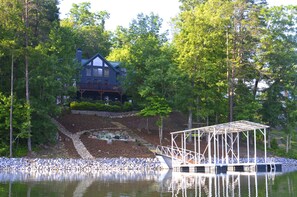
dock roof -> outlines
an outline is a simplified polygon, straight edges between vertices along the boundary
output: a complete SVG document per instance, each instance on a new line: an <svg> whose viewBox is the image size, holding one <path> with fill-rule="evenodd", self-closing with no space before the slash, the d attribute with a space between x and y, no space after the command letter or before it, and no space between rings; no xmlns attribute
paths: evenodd
<svg viewBox="0 0 297 197"><path fill-rule="evenodd" d="M171 134L175 134L188 132L197 131L197 130L201 132L208 133L213 133L215 132L217 134L225 134L225 132L230 133L234 133L248 131L260 129L269 128L269 126L262 124L257 123L244 120L239 120L241 121L237 121L219 124L208 126L190 129L181 131L171 132Z"/></svg>

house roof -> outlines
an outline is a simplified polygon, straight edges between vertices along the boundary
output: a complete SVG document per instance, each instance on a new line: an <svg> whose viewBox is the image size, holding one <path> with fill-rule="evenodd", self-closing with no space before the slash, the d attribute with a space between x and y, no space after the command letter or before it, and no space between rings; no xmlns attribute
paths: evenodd
<svg viewBox="0 0 297 197"><path fill-rule="evenodd" d="M82 59L81 62L82 66L83 65L87 64L85 63L88 62L89 59Z"/></svg>
<svg viewBox="0 0 297 197"><path fill-rule="evenodd" d="M119 67L120 63L121 62L110 61L109 62L112 66L116 68Z"/></svg>
<svg viewBox="0 0 297 197"><path fill-rule="evenodd" d="M225 134L225 132L230 133L234 133L248 131L260 129L269 128L269 126L262 124L257 123L244 120L240 120L242 121L237 121L220 124L209 126L201 127L193 129L186 130L174 132L171 132L171 134L176 134L186 132L196 131L199 130L200 132L211 133L221 134Z"/></svg>
<svg viewBox="0 0 297 197"><path fill-rule="evenodd" d="M99 57L101 59L110 67L115 71L117 72L121 72L117 69L120 63L121 62L110 62L105 59L101 54L98 53L89 59L82 59L81 62L82 66L86 66L87 65L96 58Z"/></svg>

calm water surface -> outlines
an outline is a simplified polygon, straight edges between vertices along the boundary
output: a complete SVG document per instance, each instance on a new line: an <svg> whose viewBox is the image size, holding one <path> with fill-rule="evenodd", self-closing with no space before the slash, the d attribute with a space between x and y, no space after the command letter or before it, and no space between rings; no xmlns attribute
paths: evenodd
<svg viewBox="0 0 297 197"><path fill-rule="evenodd" d="M215 175L195 174L195 175L166 172L129 172L103 172L83 174L58 172L54 173L44 174L33 173L27 174L18 174L0 173L0 196L27 197L43 196L56 197L64 196L89 197L95 196L102 197L160 197L178 196L185 197L206 196L223 197L232 196L252 197L257 196L270 197L274 196L279 197L297 197L297 172L278 174L251 174Z"/></svg>

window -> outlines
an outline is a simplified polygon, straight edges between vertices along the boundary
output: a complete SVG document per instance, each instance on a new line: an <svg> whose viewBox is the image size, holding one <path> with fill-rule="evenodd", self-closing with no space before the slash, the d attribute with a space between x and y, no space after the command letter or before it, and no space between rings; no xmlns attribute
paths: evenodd
<svg viewBox="0 0 297 197"><path fill-rule="evenodd" d="M110 69L106 68L104 70L104 77L109 77L109 70Z"/></svg>
<svg viewBox="0 0 297 197"><path fill-rule="evenodd" d="M90 68L86 68L86 76L91 76L91 69Z"/></svg>
<svg viewBox="0 0 297 197"><path fill-rule="evenodd" d="M93 62L93 66L103 66L103 61L99 58L98 57L94 59Z"/></svg>
<svg viewBox="0 0 297 197"><path fill-rule="evenodd" d="M102 77L103 75L103 73L102 68L93 68L93 76L98 77Z"/></svg>

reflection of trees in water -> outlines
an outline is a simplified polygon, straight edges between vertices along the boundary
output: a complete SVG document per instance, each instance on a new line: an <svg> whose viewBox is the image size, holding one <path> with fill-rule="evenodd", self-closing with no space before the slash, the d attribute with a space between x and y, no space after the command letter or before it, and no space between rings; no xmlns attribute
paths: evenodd
<svg viewBox="0 0 297 197"><path fill-rule="evenodd" d="M158 178L163 174L167 174L161 171L141 170L137 171L127 170L121 171L97 171L82 173L83 172L67 171L35 171L24 173L22 172L17 174L8 172L0 172L0 182L8 182L7 192L8 196L13 196L17 193L22 193L23 195L28 197L36 195L36 192L44 194L53 193L61 195L78 197L87 196L94 196L90 193L102 194L106 194L105 196L109 193L113 195L121 194L123 188L119 187L119 185L125 185L128 190L136 190L133 192L141 191L141 193L146 193L152 191L157 191L155 183L158 183ZM150 188L147 191L142 189L146 187ZM21 192L19 185L22 187Z"/></svg>
<svg viewBox="0 0 297 197"><path fill-rule="evenodd" d="M296 172L284 174L277 176L271 173L258 175L254 173L250 174L222 174L218 175L212 174L205 174L181 173L171 172L167 173L155 172L150 173L146 172L128 171L116 172L102 171L101 173L78 176L78 173L67 178L65 173L61 178L54 176L45 178L45 176L40 177L32 176L18 176L28 179L17 180L15 176L8 180L8 176L0 173L0 183L5 182L3 186L4 190L0 190L0 196L35 196L42 196L52 194L58 196L95 196L118 196L122 195L133 196L181 196L202 196L200 197L208 196L224 197L235 196L260 196L267 197L272 195L281 197L290 196L295 196L297 192L296 184L297 180Z"/></svg>

